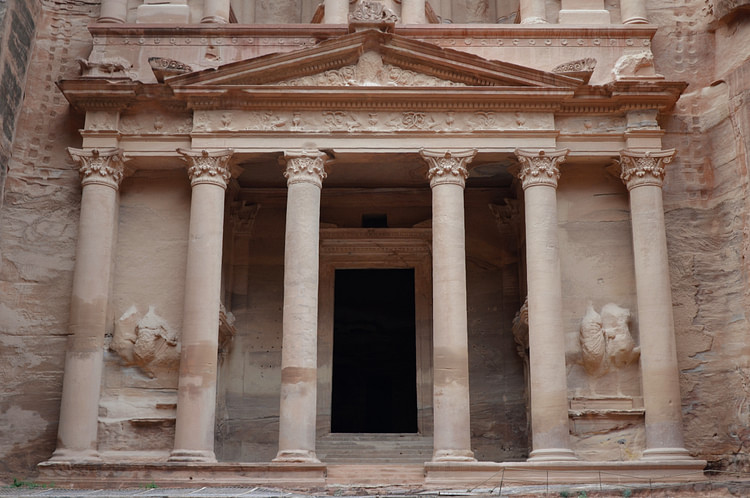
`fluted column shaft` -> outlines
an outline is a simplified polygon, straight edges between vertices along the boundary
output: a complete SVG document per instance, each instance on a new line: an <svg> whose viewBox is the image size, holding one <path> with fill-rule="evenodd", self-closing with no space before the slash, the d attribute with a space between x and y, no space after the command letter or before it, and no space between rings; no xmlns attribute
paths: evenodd
<svg viewBox="0 0 750 498"><path fill-rule="evenodd" d="M428 176L432 192L433 322L433 386L434 442L433 461L474 461L470 437L470 411L468 357L465 236L464 215L464 192L465 180L468 176L467 166L476 154L476 150L460 151L433 151L423 150L419 153L429 166Z"/></svg>
<svg viewBox="0 0 750 498"><path fill-rule="evenodd" d="M326 176L325 167L327 155L319 151L287 151L284 156L286 163L285 175L288 184L285 243L282 361L279 432L279 451L274 461L283 462L318 462L315 451L316 423L318 296L320 202L322 183Z"/></svg>
<svg viewBox="0 0 750 498"><path fill-rule="evenodd" d="M520 0L520 8L521 24L531 24L546 23L546 5L545 0Z"/></svg>
<svg viewBox="0 0 750 498"><path fill-rule="evenodd" d="M518 175L524 190L527 266L529 341L532 450L529 460L540 461L569 460L576 459L570 447L569 436L564 334L562 316L562 298L558 232L556 191L559 174L559 164L564 161L568 151L515 150L521 165Z"/></svg>
<svg viewBox="0 0 750 498"><path fill-rule="evenodd" d="M127 16L127 0L101 0L100 15L96 22L103 23L125 23Z"/></svg>
<svg viewBox="0 0 750 498"><path fill-rule="evenodd" d="M229 22L230 12L230 0L204 0L203 15L201 19L201 23L214 23L225 24Z"/></svg>
<svg viewBox="0 0 750 498"><path fill-rule="evenodd" d="M349 0L325 0L324 7L324 15L323 24L344 24L348 23L349 5Z"/></svg>
<svg viewBox="0 0 750 498"><path fill-rule="evenodd" d="M402 24L426 24L427 22L425 8L425 0L402 0L401 20Z"/></svg>
<svg viewBox="0 0 750 498"><path fill-rule="evenodd" d="M224 201L225 191L230 175L228 164L233 151L227 150L212 152L179 149L187 163L192 190L187 257L178 395L174 448L169 461L215 462L214 445L219 314L220 304Z"/></svg>
<svg viewBox="0 0 750 498"><path fill-rule="evenodd" d="M645 0L621 0L620 4L622 24L647 24L648 22L646 4Z"/></svg>
<svg viewBox="0 0 750 498"><path fill-rule="evenodd" d="M621 177L629 190L634 253L639 331L641 350L641 371L645 413L646 447L643 459L685 459L690 457L684 447L682 428L681 401L672 308L672 300L662 196L662 185L665 172L664 165L672 161L674 150L643 152L623 150L621 154Z"/></svg>
<svg viewBox="0 0 750 498"><path fill-rule="evenodd" d="M84 150L69 148L69 154L78 165L82 181L82 192L79 228L72 292L69 327L70 334L66 349L63 385L58 431L58 443L52 461L82 461L98 459L97 446L98 409L103 360L103 351L118 200L117 194L124 170L120 149Z"/></svg>

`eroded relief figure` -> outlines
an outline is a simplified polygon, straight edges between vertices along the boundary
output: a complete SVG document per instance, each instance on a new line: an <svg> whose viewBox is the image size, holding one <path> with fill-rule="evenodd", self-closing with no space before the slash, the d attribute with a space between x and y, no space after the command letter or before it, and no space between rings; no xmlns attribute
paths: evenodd
<svg viewBox="0 0 750 498"><path fill-rule="evenodd" d="M177 369L180 352L178 346L178 338L176 333L166 321L156 313L153 306L149 306L149 310L142 318L138 319L138 310L132 307L124 313L116 323L115 330L110 349L118 353L126 365L132 365L140 367L149 377L155 377L159 370Z"/></svg>
<svg viewBox="0 0 750 498"><path fill-rule="evenodd" d="M601 314L596 312L590 303L582 321L579 333L579 340L582 352L581 358L584 368L589 375L599 376L609 371L612 367L621 368L631 364L639 358L640 351L630 333L629 324L631 315L629 310L613 303L609 303L601 308Z"/></svg>

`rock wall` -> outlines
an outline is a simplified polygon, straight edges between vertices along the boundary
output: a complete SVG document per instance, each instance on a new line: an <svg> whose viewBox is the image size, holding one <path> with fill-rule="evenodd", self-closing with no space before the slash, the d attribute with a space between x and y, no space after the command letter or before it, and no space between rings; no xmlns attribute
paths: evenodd
<svg viewBox="0 0 750 498"><path fill-rule="evenodd" d="M670 79L688 81L690 85L671 113L663 117L662 127L666 128L665 146L678 149L676 160L669 166L664 193L678 355L680 369L686 444L691 453L709 460L711 467L749 470L750 418L750 347L748 343L748 248L750 229L748 222L748 144L750 140L750 55L746 48L750 42L750 17L730 8L738 16L732 16L722 8L733 2L739 8L744 2L686 1L676 8L673 2L649 2L650 19L662 27L655 38L653 48L658 72Z"/></svg>
<svg viewBox="0 0 750 498"><path fill-rule="evenodd" d="M82 128L82 119L72 113L67 102L54 85L60 77L73 78L79 74L75 57L86 57L91 49L91 41L85 28L98 14L98 2L18 2L1 3L7 8L4 22L14 27L1 30L4 40L15 40L10 44L17 52L3 49L3 66L13 78L1 82L15 89L10 95L27 94L22 107L2 116L16 116L15 138L4 187L4 201L0 215L0 376L0 480L25 477L33 472L37 463L48 458L55 446L68 318L80 196L78 174L66 152L66 146L81 146L77 129ZM11 53L21 54L25 46L32 46L24 91L21 59L12 60ZM34 42L24 40L32 35L34 24L38 30ZM12 130L12 121L5 121L2 126ZM0 98L5 99L7 95L4 89Z"/></svg>
<svg viewBox="0 0 750 498"><path fill-rule="evenodd" d="M17 0L0 0L0 207L3 199L3 186L7 172L18 115L23 99L26 76L33 42L35 37L40 7L38 2L29 2Z"/></svg>

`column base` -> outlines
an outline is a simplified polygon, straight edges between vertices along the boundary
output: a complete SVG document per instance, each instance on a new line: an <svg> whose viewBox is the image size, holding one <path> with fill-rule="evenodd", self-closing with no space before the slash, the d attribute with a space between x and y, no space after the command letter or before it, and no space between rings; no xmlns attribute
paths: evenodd
<svg viewBox="0 0 750 498"><path fill-rule="evenodd" d="M693 460L688 451L683 448L655 448L651 449L646 449L643 453L641 460L645 460L649 461L656 460Z"/></svg>
<svg viewBox="0 0 750 498"><path fill-rule="evenodd" d="M469 450L436 450L433 455L432 462L476 462L473 451Z"/></svg>
<svg viewBox="0 0 750 498"><path fill-rule="evenodd" d="M48 461L50 463L94 463L102 461L98 452L98 451L92 449L84 450L56 449Z"/></svg>
<svg viewBox="0 0 750 498"><path fill-rule="evenodd" d="M271 462L286 463L320 463L320 461L317 457L315 451L303 450L283 450L278 452L277 456Z"/></svg>
<svg viewBox="0 0 750 498"><path fill-rule="evenodd" d="M185 462L208 463L213 463L217 462L214 452L207 450L178 450L176 449L172 451L168 460L170 462Z"/></svg>
<svg viewBox="0 0 750 498"><path fill-rule="evenodd" d="M189 23L190 11L188 5L162 4L145 4L139 6L136 11L136 22L139 24L157 23L164 24L185 24Z"/></svg>
<svg viewBox="0 0 750 498"><path fill-rule="evenodd" d="M530 454L527 460L529 462L543 462L566 461L574 461L578 460L575 454L572 450L564 448L552 448L550 449L545 449L533 450Z"/></svg>
<svg viewBox="0 0 750 498"><path fill-rule="evenodd" d="M609 11L605 10L560 10L558 24L601 25L609 25L611 21Z"/></svg>
<svg viewBox="0 0 750 498"><path fill-rule="evenodd" d="M522 19L522 20L520 24L548 24L548 21L541 17L528 17L530 18Z"/></svg>

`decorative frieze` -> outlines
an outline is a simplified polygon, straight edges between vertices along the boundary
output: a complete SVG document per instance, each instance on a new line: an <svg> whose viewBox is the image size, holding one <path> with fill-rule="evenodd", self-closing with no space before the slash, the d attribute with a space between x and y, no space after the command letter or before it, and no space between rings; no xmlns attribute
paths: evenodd
<svg viewBox="0 0 750 498"><path fill-rule="evenodd" d="M531 186L544 185L557 188L557 183L560 175L559 164L564 162L568 153L568 149L558 150L547 152L543 150L534 150L516 149L515 153L520 163L520 168L517 172L518 177L521 181L524 190Z"/></svg>
<svg viewBox="0 0 750 498"><path fill-rule="evenodd" d="M318 151L306 151L285 151L283 160L286 166L284 173L288 186L297 183L311 183L322 189L322 182L327 176L325 169L326 162L329 158L324 152Z"/></svg>
<svg viewBox="0 0 750 498"><path fill-rule="evenodd" d="M94 184L104 185L117 190L124 176L125 172L122 150L118 148L106 149L84 149L68 148L69 154L79 168L79 172L83 186Z"/></svg>
<svg viewBox="0 0 750 498"><path fill-rule="evenodd" d="M433 76L420 73L389 64L383 64L375 79L363 79L361 68L357 65L351 65L317 74L287 80L277 83L281 86L324 86L328 87L363 86L374 84L382 86L419 87L447 87L466 86L466 84L438 78Z"/></svg>
<svg viewBox="0 0 750 498"><path fill-rule="evenodd" d="M430 181L431 188L437 185L450 183L459 185L464 188L465 182L469 175L467 167L478 151L475 149L459 151L439 151L422 149L419 154L427 163L429 167L427 176Z"/></svg>
<svg viewBox="0 0 750 498"><path fill-rule="evenodd" d="M315 111L233 111L195 110L193 132L240 131L267 132L298 132L322 134L341 132L351 133L414 132L422 131L441 132L495 132L503 130L554 130L554 115L550 112L505 112L485 111L459 112L435 112L416 110L371 112L367 111L327 110ZM128 124L121 125L121 132L128 133L133 127L130 120L122 118Z"/></svg>
<svg viewBox="0 0 750 498"><path fill-rule="evenodd" d="M629 190L640 186L649 185L660 187L662 186L665 173L665 165L672 161L675 153L674 149L659 151L651 151L641 152L629 150L621 150L620 155L621 173L620 177Z"/></svg>
<svg viewBox="0 0 750 498"><path fill-rule="evenodd" d="M230 149L217 151L178 149L178 153L181 154L188 165L188 173L192 186L203 183L216 185L225 190L227 186L227 183L231 177L231 173L228 165L234 151Z"/></svg>

